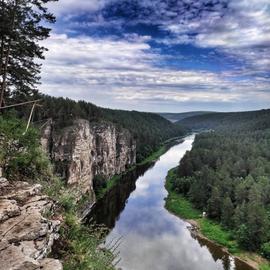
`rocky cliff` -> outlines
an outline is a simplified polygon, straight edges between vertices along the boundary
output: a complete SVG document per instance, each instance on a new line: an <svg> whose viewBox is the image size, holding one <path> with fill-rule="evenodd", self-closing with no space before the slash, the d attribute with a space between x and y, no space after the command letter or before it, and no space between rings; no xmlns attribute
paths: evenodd
<svg viewBox="0 0 270 270"><path fill-rule="evenodd" d="M44 149L49 154L51 159L55 165L57 173L64 177L69 185L77 187L84 193L88 192L92 197L92 201L96 200L93 190L93 180L96 175L102 175L107 177L108 179L115 174L123 172L128 167L136 162L136 142L128 130L120 128L116 128L113 124L106 122L90 122L86 120L81 119L74 121L73 125L60 129L52 121L43 129L42 136L42 145Z"/></svg>
<svg viewBox="0 0 270 270"><path fill-rule="evenodd" d="M58 232L60 225L60 219L46 217L46 213L54 214L54 202L46 196L42 195L40 184L32 185L22 181L10 182L0 176L0 269L11 270L36 270L40 269L47 270L62 270L62 265L59 260L51 259L46 257L51 250L54 241L58 236Z"/></svg>

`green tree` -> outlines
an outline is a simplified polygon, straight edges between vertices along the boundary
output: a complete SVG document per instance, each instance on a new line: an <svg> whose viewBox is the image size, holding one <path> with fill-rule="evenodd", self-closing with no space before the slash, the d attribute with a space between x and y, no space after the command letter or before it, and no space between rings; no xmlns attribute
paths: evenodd
<svg viewBox="0 0 270 270"><path fill-rule="evenodd" d="M208 201L207 208L208 213L209 217L214 218L220 218L221 206L221 196L219 190L215 185L212 190L211 196Z"/></svg>
<svg viewBox="0 0 270 270"><path fill-rule="evenodd" d="M251 250L258 250L261 246L262 244L268 240L269 232L269 222L267 213L260 202L254 201L256 202L250 202L247 207L247 222L246 224L248 229L249 235L249 246L245 247Z"/></svg>
<svg viewBox="0 0 270 270"><path fill-rule="evenodd" d="M44 26L44 23L53 23L55 20L54 16L49 12L45 5L49 2L54 0L1 0L0 5L0 79L0 108L3 104L4 100L13 95L19 95L21 99L25 96L29 96L36 92L36 84L39 80L40 65L34 59L43 59L45 48L40 43L40 41L48 38L50 29Z"/></svg>
<svg viewBox="0 0 270 270"><path fill-rule="evenodd" d="M232 202L230 197L228 196L226 196L223 200L222 204L221 217L221 221L223 225L229 228L230 228L234 225L233 224L234 206Z"/></svg>

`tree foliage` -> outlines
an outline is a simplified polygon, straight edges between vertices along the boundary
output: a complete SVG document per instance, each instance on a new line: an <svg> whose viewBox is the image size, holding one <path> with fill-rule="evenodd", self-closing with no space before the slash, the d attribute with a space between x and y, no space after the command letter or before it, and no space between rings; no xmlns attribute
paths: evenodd
<svg viewBox="0 0 270 270"><path fill-rule="evenodd" d="M201 127L210 129L214 127L215 131L206 132L197 135L192 150L186 154L180 163L178 170L178 176L174 183L174 187L175 191L180 192L189 197L192 202L200 209L205 210L210 217L221 223L226 227L235 231L235 235L241 245L248 250L260 250L262 246L266 255L268 252L268 245L270 238L269 230L270 226L270 133L270 110L264 110L255 112L224 114L197 116L189 121L191 127L196 128Z"/></svg>
<svg viewBox="0 0 270 270"><path fill-rule="evenodd" d="M34 120L35 123L41 123L51 118L54 120L56 128L60 129L66 126L72 125L74 121L79 118L85 119L91 121L106 121L114 123L118 127L125 128L129 130L136 140L137 146L137 161L141 161L159 148L161 143L173 137L181 136L185 134L187 130L178 125L175 125L157 114L133 111L114 110L102 108L88 102L82 101L77 102L71 99L57 98L38 94L34 96L43 100L42 108L35 111ZM18 116L27 118L30 112L17 107Z"/></svg>
<svg viewBox="0 0 270 270"><path fill-rule="evenodd" d="M21 101L25 98L31 96L36 90L36 85L39 80L40 65L34 59L43 59L45 48L39 43L49 36L50 29L44 25L47 23L53 23L55 20L54 16L50 13L46 7L47 3L54 0L0 0L0 79L1 77L0 86L0 108L4 100L8 99L11 95L15 95L19 96Z"/></svg>

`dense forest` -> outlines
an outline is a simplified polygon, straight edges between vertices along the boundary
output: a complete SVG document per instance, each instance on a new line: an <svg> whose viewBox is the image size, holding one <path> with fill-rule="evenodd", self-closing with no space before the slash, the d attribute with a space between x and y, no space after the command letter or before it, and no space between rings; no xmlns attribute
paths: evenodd
<svg viewBox="0 0 270 270"><path fill-rule="evenodd" d="M79 101L77 102L71 99L59 98L39 94L34 97L41 100L42 107L35 110L33 121L38 125L44 123L47 119L51 118L58 124L54 125L60 129L64 127L72 124L75 119L82 118L91 121L106 121L113 122L117 126L126 128L132 133L136 140L137 144L137 160L140 161L149 156L152 152L157 150L161 143L170 138L185 135L186 130L179 125L175 125L157 114L133 111L128 111L107 109L99 107L84 101ZM17 110L17 113L20 118L28 118L31 107L27 110L23 109L24 110ZM11 103L15 103L20 100L14 99Z"/></svg>
<svg viewBox="0 0 270 270"><path fill-rule="evenodd" d="M241 112L219 113L206 114L194 116L183 119L177 122L179 124L185 126L194 130L207 129L217 129L221 130L222 129L226 130L228 128L239 129L244 130L261 129L265 129L270 126L270 109L266 110L251 111Z"/></svg>
<svg viewBox="0 0 270 270"><path fill-rule="evenodd" d="M209 217L219 222L225 227L233 231L240 245L247 250L260 251L270 259L270 110L263 110L254 112L219 114L214 114L194 117L184 120L188 127L214 129L216 130L197 134L192 150L186 153L179 166L177 173L178 177L173 181L173 189L177 192L183 194L191 200L197 208L206 211Z"/></svg>

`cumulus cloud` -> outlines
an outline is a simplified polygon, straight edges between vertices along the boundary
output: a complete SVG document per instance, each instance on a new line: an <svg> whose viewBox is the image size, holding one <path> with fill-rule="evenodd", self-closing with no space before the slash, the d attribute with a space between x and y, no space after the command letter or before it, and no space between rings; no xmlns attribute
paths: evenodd
<svg viewBox="0 0 270 270"><path fill-rule="evenodd" d="M42 91L49 94L87 100L104 106L119 107L128 109L132 107L142 108L138 105L143 103L154 105L143 110L158 110L158 104L173 102L181 105L187 102L201 102L235 103L253 100L270 101L268 93L269 85L267 81L260 78L251 80L246 79L241 81L235 80L235 75L229 72L218 74L213 72L173 70L166 68L157 68L155 63L161 61L163 56L153 53L148 43L149 37L135 35L127 36L126 40L111 38L94 38L83 36L71 38L64 34L60 35L55 34L43 44L49 48L43 68L42 75L43 80Z"/></svg>
<svg viewBox="0 0 270 270"><path fill-rule="evenodd" d="M53 2L49 4L48 3L48 8L57 15L64 15L73 14L77 12L95 12L102 9L108 2L108 0L61 0L57 2Z"/></svg>
<svg viewBox="0 0 270 270"><path fill-rule="evenodd" d="M258 0L241 0L237 1L230 1L226 8L209 12L202 12L200 16L190 19L163 26L164 28L173 33L171 39L166 38L165 43L179 44L188 43L193 44L199 47L208 48L215 48L233 57L243 59L246 63L246 68L249 68L249 72L253 71L255 73L261 72L269 74L270 70L270 2L267 0L256 1ZM188 35L191 33L196 33L196 35Z"/></svg>

